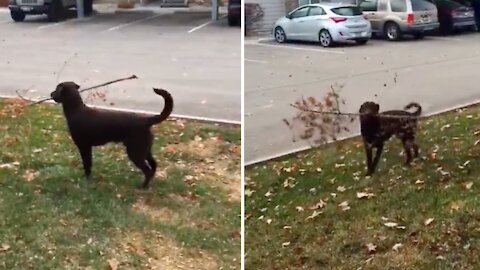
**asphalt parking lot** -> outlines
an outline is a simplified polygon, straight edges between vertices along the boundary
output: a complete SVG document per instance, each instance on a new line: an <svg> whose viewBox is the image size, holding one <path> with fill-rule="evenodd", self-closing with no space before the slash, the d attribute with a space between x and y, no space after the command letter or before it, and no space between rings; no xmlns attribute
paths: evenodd
<svg viewBox="0 0 480 270"><path fill-rule="evenodd" d="M480 33L464 33L452 36L435 36L427 37L423 40L407 40L399 42L390 42L383 40L371 40L366 46L346 45L326 49L316 44L297 43L277 44L271 39L250 39L245 41L245 163L249 164L311 147L305 141L292 142L292 134L281 119L293 117L295 110L288 105L302 97L312 96L322 98L333 84L347 102L342 111L349 112L357 112L360 104L367 100L379 102L382 110L403 108L408 102L417 101L422 105L425 114L435 113L456 106L480 100L480 93L478 80L478 68L480 64ZM353 123L352 132L343 136L349 136L359 133L358 123ZM344 85L341 89L337 85Z"/></svg>
<svg viewBox="0 0 480 270"><path fill-rule="evenodd" d="M137 75L140 80L121 83L108 87L107 104L97 100L92 103L109 106L111 102L116 107L158 112L162 107L161 99L155 96L151 90L153 86L167 89L173 94L175 101L174 114L178 115L219 120L230 122L239 122L241 118L241 27L229 27L224 17L217 22L210 22L210 12L201 10L157 8L158 9L136 9L125 11L107 10L97 12L94 16L84 19L76 19L73 11L68 20L57 23L48 23L46 16L31 16L21 23L13 23L7 10L0 10L0 94L4 96L14 96L16 90L31 89L26 96L33 98L47 96L59 81L73 80L84 86L90 86L133 74Z"/></svg>

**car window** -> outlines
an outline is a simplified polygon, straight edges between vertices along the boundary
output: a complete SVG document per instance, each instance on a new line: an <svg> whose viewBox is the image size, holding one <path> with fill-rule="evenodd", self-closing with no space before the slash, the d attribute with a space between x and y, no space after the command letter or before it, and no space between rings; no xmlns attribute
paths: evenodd
<svg viewBox="0 0 480 270"><path fill-rule="evenodd" d="M407 11L406 0L391 0L391 11L394 12L405 12Z"/></svg>
<svg viewBox="0 0 480 270"><path fill-rule="evenodd" d="M359 5L360 9L364 11L377 11L377 5L378 1L376 0L363 0L365 1L361 1Z"/></svg>
<svg viewBox="0 0 480 270"><path fill-rule="evenodd" d="M453 9L455 9L463 7L464 6L459 3L455 2L446 0L440 0L442 1L437 1L437 5L443 7L447 7Z"/></svg>
<svg viewBox="0 0 480 270"><path fill-rule="evenodd" d="M378 11L388 11L388 1L386 0L379 0L378 7Z"/></svg>
<svg viewBox="0 0 480 270"><path fill-rule="evenodd" d="M339 8L335 8L331 9L332 12L338 15L347 16L357 16L362 15L362 11L357 7L337 7Z"/></svg>
<svg viewBox="0 0 480 270"><path fill-rule="evenodd" d="M433 4L427 1L423 0L411 0L412 6L412 10L415 11L420 11L435 10L436 8L437 7Z"/></svg>
<svg viewBox="0 0 480 270"><path fill-rule="evenodd" d="M324 15L326 14L324 10L323 9L323 8L316 6L312 6L314 7L311 7L309 12L309 16L313 16Z"/></svg>
<svg viewBox="0 0 480 270"><path fill-rule="evenodd" d="M298 18L307 16L309 8L310 7L304 7L302 8L301 8L295 11L291 14L291 18Z"/></svg>

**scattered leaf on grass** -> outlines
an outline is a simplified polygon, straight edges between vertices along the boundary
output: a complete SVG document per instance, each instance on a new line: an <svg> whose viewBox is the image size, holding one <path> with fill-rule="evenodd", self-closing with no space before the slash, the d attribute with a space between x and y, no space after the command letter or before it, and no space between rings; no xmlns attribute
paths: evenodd
<svg viewBox="0 0 480 270"><path fill-rule="evenodd" d="M342 192L346 191L346 188L343 186L338 186L337 189L337 191Z"/></svg>
<svg viewBox="0 0 480 270"><path fill-rule="evenodd" d="M0 252L1 251L6 251L10 249L10 245L6 244L1 244Z"/></svg>
<svg viewBox="0 0 480 270"><path fill-rule="evenodd" d="M373 253L377 251L376 250L377 246L372 243L368 243L367 245L366 243L366 246L368 250L369 253Z"/></svg>
<svg viewBox="0 0 480 270"><path fill-rule="evenodd" d="M319 209L325 207L326 203L322 200L319 201L319 202L314 205L308 208L311 210L314 210Z"/></svg>
<svg viewBox="0 0 480 270"><path fill-rule="evenodd" d="M21 164L18 162L12 162L10 163L0 164L0 169L12 169L17 166Z"/></svg>
<svg viewBox="0 0 480 270"><path fill-rule="evenodd" d="M468 190L472 188L473 184L473 182L469 181L471 182L468 182L464 183L464 187Z"/></svg>
<svg viewBox="0 0 480 270"><path fill-rule="evenodd" d="M420 180L416 180L415 184L420 185L420 184L424 184L424 181Z"/></svg>
<svg viewBox="0 0 480 270"><path fill-rule="evenodd" d="M397 251L404 245L400 243L396 243L392 248L393 251Z"/></svg>
<svg viewBox="0 0 480 270"><path fill-rule="evenodd" d="M350 209L350 207L348 203L348 201L345 201L341 203L337 206L340 206L342 209L342 211L346 211Z"/></svg>
<svg viewBox="0 0 480 270"><path fill-rule="evenodd" d="M296 209L298 212L303 212L304 210L304 208L300 206L297 206Z"/></svg>
<svg viewBox="0 0 480 270"><path fill-rule="evenodd" d="M373 193L363 192L357 192L357 198L361 199L364 198L370 199L371 198L375 196Z"/></svg>
<svg viewBox="0 0 480 270"><path fill-rule="evenodd" d="M254 191L247 189L246 188L244 192L245 196L250 197L254 192Z"/></svg>
<svg viewBox="0 0 480 270"><path fill-rule="evenodd" d="M434 218L428 218L428 219L424 221L424 225L427 226L431 224L434 220Z"/></svg>
<svg viewBox="0 0 480 270"><path fill-rule="evenodd" d="M398 226L398 223L392 222L386 222L388 223L384 223L384 226L391 228L393 228Z"/></svg>
<svg viewBox="0 0 480 270"><path fill-rule="evenodd" d="M317 212L316 209L311 215L306 218L306 220L313 219L318 216L322 213L321 211Z"/></svg>
<svg viewBox="0 0 480 270"><path fill-rule="evenodd" d="M282 247L288 247L290 244L290 242L284 242L283 244L282 242Z"/></svg>

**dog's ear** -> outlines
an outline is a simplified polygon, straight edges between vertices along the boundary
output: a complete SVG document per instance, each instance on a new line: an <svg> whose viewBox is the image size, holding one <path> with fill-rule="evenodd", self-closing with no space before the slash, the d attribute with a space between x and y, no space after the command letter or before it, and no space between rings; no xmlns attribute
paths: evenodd
<svg viewBox="0 0 480 270"><path fill-rule="evenodd" d="M380 109L380 108L379 104L375 104L376 106L375 105L376 111L374 112L379 113Z"/></svg>
<svg viewBox="0 0 480 270"><path fill-rule="evenodd" d="M73 86L77 89L75 90L79 90L80 86L77 84L73 82L73 84L72 82Z"/></svg>

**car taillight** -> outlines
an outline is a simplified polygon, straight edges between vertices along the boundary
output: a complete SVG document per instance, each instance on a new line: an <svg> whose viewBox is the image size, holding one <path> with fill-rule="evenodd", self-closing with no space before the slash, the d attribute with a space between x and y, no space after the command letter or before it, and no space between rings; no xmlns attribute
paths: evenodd
<svg viewBox="0 0 480 270"><path fill-rule="evenodd" d="M330 19L334 21L336 23L342 22L347 20L347 18L343 17L330 17Z"/></svg>
<svg viewBox="0 0 480 270"><path fill-rule="evenodd" d="M407 14L407 24L412 24L414 21L414 14L410 13L411 14Z"/></svg>

